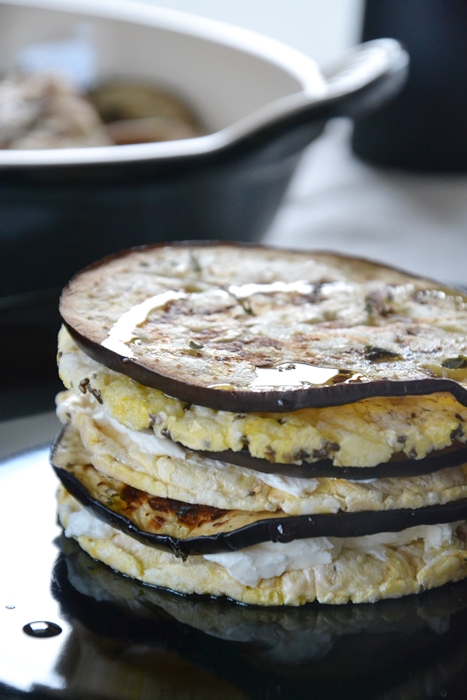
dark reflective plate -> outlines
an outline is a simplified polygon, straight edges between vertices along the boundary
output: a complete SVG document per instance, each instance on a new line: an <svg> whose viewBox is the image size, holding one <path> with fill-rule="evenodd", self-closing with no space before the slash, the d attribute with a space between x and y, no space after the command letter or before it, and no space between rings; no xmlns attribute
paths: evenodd
<svg viewBox="0 0 467 700"><path fill-rule="evenodd" d="M0 662L0 698L69 698L73 700L114 700L244 698L263 700L306 698L352 700L412 700L447 697L465 700L467 683L467 581L415 596L368 605L326 606L315 604L293 609L268 609L247 607L202 597L184 597L143 585L123 577L89 558L73 541L65 539L56 523L54 494L57 482L48 463L48 448L38 448L0 462L1 510Z"/></svg>

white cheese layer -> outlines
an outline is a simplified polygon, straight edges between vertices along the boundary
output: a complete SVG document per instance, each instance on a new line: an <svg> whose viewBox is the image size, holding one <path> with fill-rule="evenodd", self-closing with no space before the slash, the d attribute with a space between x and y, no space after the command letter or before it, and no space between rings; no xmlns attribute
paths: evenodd
<svg viewBox="0 0 467 700"><path fill-rule="evenodd" d="M385 546L396 547L405 545L419 539L423 540L425 552L439 548L443 545L452 543L454 533L460 522L448 524L417 526L398 532L389 532L353 538L332 538L322 537L297 540L288 543L266 542L246 548L241 551L204 555L204 559L214 562L224 567L231 576L242 584L252 587L257 586L260 580L281 576L284 572L300 570L317 565L330 563L339 556L342 550L349 549L366 554L370 554L382 561L386 560ZM81 536L106 539L113 534L119 534L114 528L102 522L85 509L69 513L65 533L67 537L77 538Z"/></svg>
<svg viewBox="0 0 467 700"><path fill-rule="evenodd" d="M207 555L203 558L217 563L224 567L232 577L245 585L252 587L257 585L261 579L267 579L279 576L286 571L304 569L317 564L327 564L332 562L335 548L330 538L320 537L284 543L268 542L252 546L240 551Z"/></svg>
<svg viewBox="0 0 467 700"><path fill-rule="evenodd" d="M156 456L167 456L184 458L185 454L185 450L167 438L156 436L152 430L148 429L138 431L128 429L116 420L104 412L95 399L87 395L78 396L71 393L57 405L57 416L62 423L67 422L67 416L71 417L79 412L83 412L91 416L99 427L110 426L120 434L125 435L143 451Z"/></svg>
<svg viewBox="0 0 467 700"><path fill-rule="evenodd" d="M65 530L65 537L74 538L82 536L104 539L116 533L115 529L101 521L83 507L81 510L69 513L67 526Z"/></svg>
<svg viewBox="0 0 467 700"><path fill-rule="evenodd" d="M240 551L208 555L203 558L221 564L233 578L250 587L257 586L261 579L282 575L285 571L302 570L314 565L330 563L346 548L369 554L382 561L386 560L385 546L398 547L420 539L424 542L425 552L452 542L454 532L458 526L458 522L449 524L417 526L398 532L388 532L352 538L329 538L323 537L298 540L288 543L269 542L249 547Z"/></svg>

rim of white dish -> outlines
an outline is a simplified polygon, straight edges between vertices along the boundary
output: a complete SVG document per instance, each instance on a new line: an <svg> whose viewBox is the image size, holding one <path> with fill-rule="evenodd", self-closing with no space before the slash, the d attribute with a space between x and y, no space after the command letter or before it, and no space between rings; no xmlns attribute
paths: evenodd
<svg viewBox="0 0 467 700"><path fill-rule="evenodd" d="M300 108L312 98L321 98L326 92L326 83L315 61L295 49L262 34L220 21L180 11L127 0L65 0L0 0L0 6L19 6L79 14L131 22L175 31L243 51L284 69L302 85L302 90L269 103L237 122L221 130L199 137L173 141L113 146L53 149L0 150L0 167L10 167L99 164L143 161L194 156L216 151L234 142L257 127L274 120L286 111Z"/></svg>

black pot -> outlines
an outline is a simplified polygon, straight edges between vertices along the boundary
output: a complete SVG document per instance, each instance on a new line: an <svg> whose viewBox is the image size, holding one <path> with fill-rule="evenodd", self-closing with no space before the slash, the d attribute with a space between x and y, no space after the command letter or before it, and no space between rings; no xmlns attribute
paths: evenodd
<svg viewBox="0 0 467 700"><path fill-rule="evenodd" d="M467 71L467 4L463 2L445 2L441 0L366 0L362 36L364 42L388 35L396 38L403 43L410 55L410 71L406 85L397 98L376 114L369 115L357 122L353 138L353 146L356 154L374 164L400 168L411 171L430 172L467 173L467 93L465 86Z"/></svg>

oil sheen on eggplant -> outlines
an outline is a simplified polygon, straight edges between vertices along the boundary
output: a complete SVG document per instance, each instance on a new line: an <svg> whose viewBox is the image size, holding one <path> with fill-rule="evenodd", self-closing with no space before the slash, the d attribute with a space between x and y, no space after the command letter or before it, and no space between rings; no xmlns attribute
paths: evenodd
<svg viewBox="0 0 467 700"><path fill-rule="evenodd" d="M65 324L78 345L95 360L142 383L185 401L221 410L240 411L292 411L309 406L340 405L373 396L420 395L448 391L467 406L467 296L459 290L368 261L324 252L300 252L237 244L185 243L137 248L102 260L76 275L62 293L60 309Z"/></svg>

